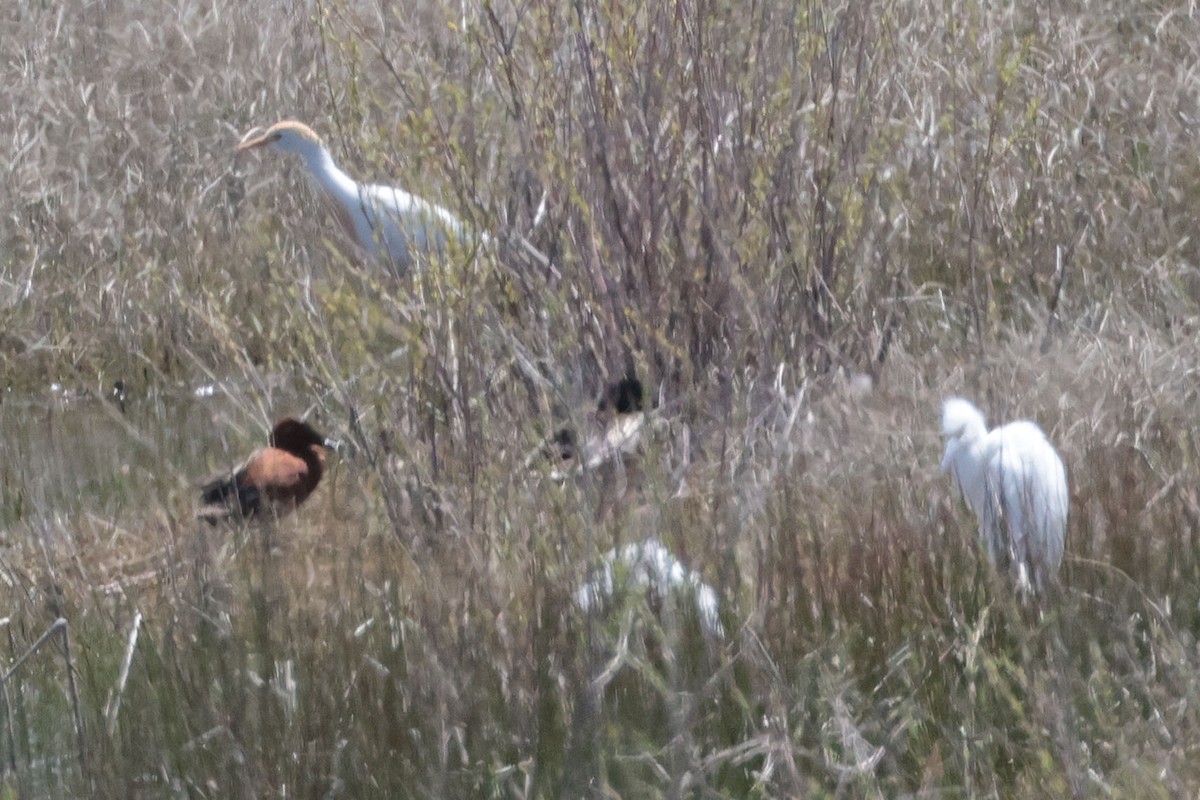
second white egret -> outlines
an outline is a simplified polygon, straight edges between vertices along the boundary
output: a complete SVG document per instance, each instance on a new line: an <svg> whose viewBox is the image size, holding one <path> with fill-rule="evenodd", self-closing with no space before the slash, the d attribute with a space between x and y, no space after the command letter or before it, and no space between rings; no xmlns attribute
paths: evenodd
<svg viewBox="0 0 1200 800"><path fill-rule="evenodd" d="M948 438L940 470L949 472L979 520L980 534L994 563L1007 564L1022 591L1042 592L1057 573L1064 553L1069 501L1066 470L1061 459L1037 424L1027 421L1013 422L988 431L984 415L972 403L959 397L945 400L942 411L942 434Z"/></svg>
<svg viewBox="0 0 1200 800"><path fill-rule="evenodd" d="M587 582L575 591L576 604L586 613L592 613L607 604L621 588L619 577L623 578L630 589L634 587L652 593L659 601L675 594L690 595L705 634L722 640L726 634L720 619L718 599L714 589L702 581L700 576L680 563L670 551L656 539L650 538L608 551Z"/></svg>

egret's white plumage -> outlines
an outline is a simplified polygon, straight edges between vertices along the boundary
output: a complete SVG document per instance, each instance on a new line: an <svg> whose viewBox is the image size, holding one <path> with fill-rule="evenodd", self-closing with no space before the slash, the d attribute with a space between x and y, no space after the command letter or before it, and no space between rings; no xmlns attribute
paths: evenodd
<svg viewBox="0 0 1200 800"><path fill-rule="evenodd" d="M463 223L449 211L424 199L394 187L358 183L337 166L321 139L305 124L291 120L278 123L263 131L257 128L246 135L236 149L243 151L264 147L298 155L312 177L332 206L339 223L369 257L389 264L398 273L402 274L412 267L416 254L430 255L443 252L450 241L464 242L467 231Z"/></svg>
<svg viewBox="0 0 1200 800"><path fill-rule="evenodd" d="M618 575L626 581L626 585L651 592L662 598L678 593L691 593L701 624L706 633L717 638L724 638L724 629L719 617L719 607L716 592L695 573L679 562L669 550L656 539L650 538L608 551L603 557L600 565L575 593L575 601L585 613L591 613L606 604L620 588L616 583Z"/></svg>
<svg viewBox="0 0 1200 800"><path fill-rule="evenodd" d="M943 403L942 430L947 442L941 470L949 471L980 523L980 533L994 562L1009 564L1022 590L1042 591L1057 572L1063 556L1069 503L1066 472L1060 458L1039 427L1030 421L1013 422L988 432L983 414L972 403L960 398L950 398Z"/></svg>

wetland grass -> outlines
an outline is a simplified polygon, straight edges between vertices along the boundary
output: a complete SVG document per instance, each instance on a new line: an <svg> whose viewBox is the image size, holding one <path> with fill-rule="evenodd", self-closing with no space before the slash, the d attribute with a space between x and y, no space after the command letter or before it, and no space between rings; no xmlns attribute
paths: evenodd
<svg viewBox="0 0 1200 800"><path fill-rule="evenodd" d="M280 2L13 3L1 10L0 181L0 644L8 676L0 732L0 795L28 797L1180 797L1200 792L1200 580L1195 209L1200 205L1191 72L1200 50L1197 12L1185 3L1067 3L1045 10L979 2L685 4ZM1070 521L1058 599L1032 611L986 559L971 515L942 474L937 404L950 394L975 397L991 418L1033 417L1059 448L1070 475ZM463 251L400 279L359 261L293 166L248 170L233 149L255 121L290 117L317 125L352 175L406 187L502 242L526 239L546 260ZM269 527L196 522L196 478L237 462L284 415L300 416L343 443L305 505ZM670 549L720 601L722 638L638 592L589 617L574 597L604 553L651 537ZM589 430L602 386L638 374L657 422L626 459L570 472L527 460L561 429Z"/></svg>

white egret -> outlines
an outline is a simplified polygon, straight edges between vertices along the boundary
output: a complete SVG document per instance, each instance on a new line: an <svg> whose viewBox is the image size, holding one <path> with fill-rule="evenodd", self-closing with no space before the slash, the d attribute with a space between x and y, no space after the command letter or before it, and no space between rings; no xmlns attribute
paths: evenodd
<svg viewBox="0 0 1200 800"><path fill-rule="evenodd" d="M652 593L659 601L669 596L690 596L694 602L701 625L706 634L723 640L725 633L719 615L718 599L714 589L702 581L699 575L681 564L668 549L656 539L651 538L608 551L585 584L575 592L576 603L586 614L596 611L612 600L614 593L622 591L622 586L616 585L619 579L624 581L624 587L640 589Z"/></svg>
<svg viewBox="0 0 1200 800"><path fill-rule="evenodd" d="M948 439L940 470L949 471L980 523L980 534L994 563L1007 564L1024 592L1041 592L1056 575L1063 556L1069 503L1066 472L1061 459L1036 423L1018 420L988 432L983 414L972 403L960 398L949 398L942 405L942 433Z"/></svg>
<svg viewBox="0 0 1200 800"><path fill-rule="evenodd" d="M427 256L444 252L449 241L464 242L467 237L466 225L448 210L398 188L381 185L358 183L337 166L325 145L312 129L299 121L287 120L275 124L263 131L256 129L249 132L236 148L241 152L263 147L298 155L325 197L329 200L340 225L369 258L387 263L401 276L411 268L418 253Z"/></svg>

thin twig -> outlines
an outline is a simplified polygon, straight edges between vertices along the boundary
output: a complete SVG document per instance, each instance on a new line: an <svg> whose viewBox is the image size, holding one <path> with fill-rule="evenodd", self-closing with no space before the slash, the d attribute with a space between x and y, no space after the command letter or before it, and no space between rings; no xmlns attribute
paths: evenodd
<svg viewBox="0 0 1200 800"><path fill-rule="evenodd" d="M37 639L3 676L0 676L0 683L6 684L21 666L54 634L67 626L67 622L64 618L60 617Z"/></svg>
<svg viewBox="0 0 1200 800"><path fill-rule="evenodd" d="M8 738L9 754L9 762L8 766L12 773L16 774L16 740L15 721L7 682L0 682L0 693L2 693L6 718L6 730ZM5 618L3 623L6 628L11 652L15 650L12 628L9 624L10 618Z"/></svg>
<svg viewBox="0 0 1200 800"><path fill-rule="evenodd" d="M107 733L111 736L115 731L117 719L133 658L143 617L140 611L136 611L130 632L124 657L119 675L117 687L110 706L107 711L106 727Z"/></svg>
<svg viewBox="0 0 1200 800"><path fill-rule="evenodd" d="M6 696L8 682L28 659L36 652L56 633L61 633L64 657L67 671L68 694L71 701L80 759L81 771L84 776L90 776L85 740L84 724L75 679L75 669L70 649L68 625L66 618L59 617L26 651L0 679L0 683L4 688Z"/></svg>
<svg viewBox="0 0 1200 800"><path fill-rule="evenodd" d="M85 731L83 717L81 711L77 687L75 679L75 668L70 650L69 631L66 620L60 617L55 623L56 627L61 622L61 632L63 643L64 658L66 663L67 673L68 690L72 705L78 743L81 767L82 773L90 779L91 773L89 766L85 741Z"/></svg>
<svg viewBox="0 0 1200 800"><path fill-rule="evenodd" d="M1058 315L1058 308L1067 274L1068 269L1071 264L1076 248L1085 236L1091 221L1081 214L1077 220L1076 233L1065 249L1061 245L1056 248L1056 266L1053 287L1051 295L1047 302L1048 313L1045 333L1041 344L1040 351L1044 356L1049 350L1057 327Z"/></svg>

